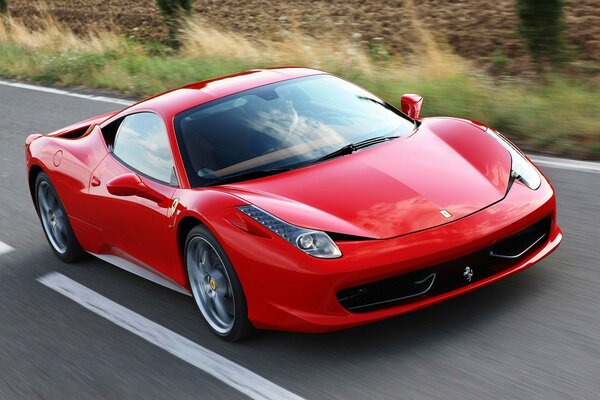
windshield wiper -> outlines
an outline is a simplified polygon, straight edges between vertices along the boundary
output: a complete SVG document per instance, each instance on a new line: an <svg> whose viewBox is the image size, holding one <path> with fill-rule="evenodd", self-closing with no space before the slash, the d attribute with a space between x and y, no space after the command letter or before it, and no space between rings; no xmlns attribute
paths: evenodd
<svg viewBox="0 0 600 400"><path fill-rule="evenodd" d="M210 186L242 181L263 177L289 171L311 164L345 155L370 146L388 141L399 137L401 136L379 136L354 143L348 144L331 153L324 156L314 161L307 163L302 163L294 165L269 169L263 169L247 171L214 179L206 184Z"/></svg>
<svg viewBox="0 0 600 400"><path fill-rule="evenodd" d="M350 154L360 149L384 142L394 139L398 138L400 136L378 136L354 143L351 143L344 146L335 151L315 160L314 163L316 163L330 159L345 155Z"/></svg>
<svg viewBox="0 0 600 400"><path fill-rule="evenodd" d="M284 172L290 171L295 168L287 167L283 167L268 169L255 170L247 171L231 175L227 175L223 177L214 179L209 182L208 185L216 185L235 182L243 181L272 175Z"/></svg>

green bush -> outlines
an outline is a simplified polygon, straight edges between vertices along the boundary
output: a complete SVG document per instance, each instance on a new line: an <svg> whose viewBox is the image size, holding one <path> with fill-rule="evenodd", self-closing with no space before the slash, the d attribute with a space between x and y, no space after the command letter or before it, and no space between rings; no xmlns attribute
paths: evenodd
<svg viewBox="0 0 600 400"><path fill-rule="evenodd" d="M182 11L186 12L190 12L192 8L192 0L157 0L157 3L163 14L165 15L174 17L178 13Z"/></svg>
<svg viewBox="0 0 600 400"><path fill-rule="evenodd" d="M9 15L8 14L8 0L0 0L0 15L5 16Z"/></svg>
<svg viewBox="0 0 600 400"><path fill-rule="evenodd" d="M179 30L178 21L180 18L190 14L192 10L192 0L156 0L163 16L164 21L167 26L169 35L169 43L172 47L179 48L179 42L177 38Z"/></svg>
<svg viewBox="0 0 600 400"><path fill-rule="evenodd" d="M563 42L564 20L563 10L564 0L516 0L517 12L520 20L519 27L519 32L526 40L530 51L535 61L539 64L548 61L555 63L564 61Z"/></svg>

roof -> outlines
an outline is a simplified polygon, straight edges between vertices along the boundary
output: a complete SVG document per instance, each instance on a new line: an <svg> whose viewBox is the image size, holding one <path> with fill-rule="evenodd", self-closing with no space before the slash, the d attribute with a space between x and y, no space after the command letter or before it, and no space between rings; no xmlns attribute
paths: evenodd
<svg viewBox="0 0 600 400"><path fill-rule="evenodd" d="M245 71L237 74L220 77L192 84L157 95L133 105L130 110L143 109L154 109L161 112L167 119L185 110L219 98L250 89L268 84L301 77L320 74L324 74L324 72L313 69L294 67L281 67L283 68L262 69Z"/></svg>

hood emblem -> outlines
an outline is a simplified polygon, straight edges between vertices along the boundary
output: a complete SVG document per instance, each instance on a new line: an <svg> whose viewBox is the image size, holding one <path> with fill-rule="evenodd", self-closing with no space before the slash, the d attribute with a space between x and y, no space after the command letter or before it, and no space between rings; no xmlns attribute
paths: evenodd
<svg viewBox="0 0 600 400"><path fill-rule="evenodd" d="M452 214L445 209L441 209L443 210L440 210L440 214L446 218L447 219L452 217Z"/></svg>
<svg viewBox="0 0 600 400"><path fill-rule="evenodd" d="M468 282L472 282L471 281L475 271L468 266L464 268L463 275Z"/></svg>

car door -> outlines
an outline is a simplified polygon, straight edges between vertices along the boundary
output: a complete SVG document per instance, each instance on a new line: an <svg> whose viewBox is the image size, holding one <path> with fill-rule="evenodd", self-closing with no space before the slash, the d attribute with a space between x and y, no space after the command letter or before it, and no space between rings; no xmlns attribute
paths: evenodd
<svg viewBox="0 0 600 400"><path fill-rule="evenodd" d="M171 206L174 201L173 196L178 186L166 125L160 115L150 112L142 112L129 115L103 128L109 149L109 154L93 172L89 193L95 208L93 224L104 231L106 253L118 256L143 266L150 266L165 275L171 275L173 265L172 261L177 254L175 235L171 217ZM151 199L135 195L112 194L107 186L112 180L127 175L135 174L139 179L153 194L156 199Z"/></svg>

